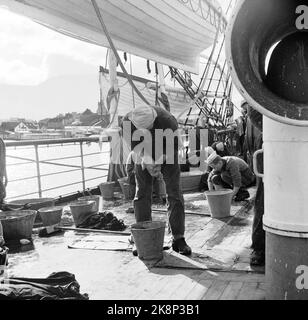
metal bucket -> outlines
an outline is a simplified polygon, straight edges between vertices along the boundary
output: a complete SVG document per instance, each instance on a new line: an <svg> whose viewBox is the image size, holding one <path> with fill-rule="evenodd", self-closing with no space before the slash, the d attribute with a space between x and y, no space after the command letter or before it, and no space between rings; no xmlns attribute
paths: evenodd
<svg viewBox="0 0 308 320"><path fill-rule="evenodd" d="M18 209L26 205L30 207L28 208L31 210L38 210L44 207L50 207L55 205L55 203L56 199L52 198L36 198L34 199L23 199L7 202L8 206L13 209Z"/></svg>
<svg viewBox="0 0 308 320"><path fill-rule="evenodd" d="M231 204L232 200L233 192L232 190L219 190L215 191L211 191L205 192L206 197L208 201L212 218L216 218L216 219L228 217L230 216Z"/></svg>
<svg viewBox="0 0 308 320"><path fill-rule="evenodd" d="M163 248L165 231L166 223L158 221L148 221L146 222L142 222L131 225L131 230L138 253L138 257L142 260L158 260L163 258Z"/></svg>
<svg viewBox="0 0 308 320"><path fill-rule="evenodd" d="M92 215L96 212L95 210L96 202L94 201L77 201L70 204L70 208L75 224L77 227L83 223L88 217Z"/></svg>
<svg viewBox="0 0 308 320"><path fill-rule="evenodd" d="M6 241L12 240L31 239L32 235L32 231L35 219L37 212L33 210L26 210L24 211L18 211L0 212L0 220L2 224L3 228L3 236Z"/></svg>
<svg viewBox="0 0 308 320"><path fill-rule="evenodd" d="M199 188L201 177L203 173L200 171L192 171L188 172L181 172L180 178L180 182L181 188L183 192L190 192L197 191Z"/></svg>
<svg viewBox="0 0 308 320"><path fill-rule="evenodd" d="M120 185L122 192L124 196L125 200L132 200L134 196L134 195L132 196L132 187L128 182L128 177L125 177L118 179L118 181Z"/></svg>
<svg viewBox="0 0 308 320"><path fill-rule="evenodd" d="M120 186L123 193L124 195L124 192L123 187L124 183L128 183L128 177L123 177L119 179L118 178L118 182Z"/></svg>
<svg viewBox="0 0 308 320"><path fill-rule="evenodd" d="M99 186L101 193L102 196L104 200L112 200L114 197L114 192L115 182L106 182L99 185Z"/></svg>
<svg viewBox="0 0 308 320"><path fill-rule="evenodd" d="M58 207L60 206L56 207L48 207L39 209L38 211L40 215L44 226L49 226L57 224L59 224L61 221L63 211L63 207Z"/></svg>
<svg viewBox="0 0 308 320"><path fill-rule="evenodd" d="M135 186L133 186L127 183L123 183L123 192L125 200L133 200L135 195Z"/></svg>
<svg viewBox="0 0 308 320"><path fill-rule="evenodd" d="M8 253L9 249L5 247L0 247L0 277L1 277L6 266L8 265ZM1 282L1 278L0 279L0 284Z"/></svg>
<svg viewBox="0 0 308 320"><path fill-rule="evenodd" d="M8 202L7 205L12 209L18 209L22 210L23 206L27 205L27 209L26 207L25 210L36 210L36 211L44 207L48 207L55 206L56 199L52 198L32 198L30 199L21 199ZM40 215L37 215L36 218L35 223L41 223L41 219Z"/></svg>
<svg viewBox="0 0 308 320"><path fill-rule="evenodd" d="M95 209L97 211L99 211L100 196L98 195L93 195L89 196L84 196L79 198L78 200L83 201L94 201L96 202Z"/></svg>

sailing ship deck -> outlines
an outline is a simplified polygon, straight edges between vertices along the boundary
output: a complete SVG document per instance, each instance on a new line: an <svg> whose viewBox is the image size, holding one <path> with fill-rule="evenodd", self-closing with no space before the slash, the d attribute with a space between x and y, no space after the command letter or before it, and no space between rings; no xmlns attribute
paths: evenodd
<svg viewBox="0 0 308 320"><path fill-rule="evenodd" d="M265 298L265 285L264 268L258 268L252 269L249 264L251 228L253 214L251 201L232 206L230 218L217 220L210 217L207 202L202 193L184 194L186 208L189 213L186 217L186 237L194 252L191 258L181 256L169 250L164 252L164 259L159 262L150 262L146 263L133 256L130 251L112 251L81 249L69 249L68 247L73 241L84 240L86 236L107 237L100 234L88 234L72 231L67 231L63 234L47 238L39 238L34 235L34 246L11 249L9 257L9 276L38 277L46 277L54 271L67 271L73 273L80 284L82 293L88 293L90 299L119 300L196 300L243 299L256 300ZM123 218L126 223L130 224L134 222L134 215L124 212L132 204L121 200L104 203L103 209L112 210L118 218ZM161 213L154 212L152 218L163 221L166 217L166 213ZM254 188L250 190L253 199Z"/></svg>

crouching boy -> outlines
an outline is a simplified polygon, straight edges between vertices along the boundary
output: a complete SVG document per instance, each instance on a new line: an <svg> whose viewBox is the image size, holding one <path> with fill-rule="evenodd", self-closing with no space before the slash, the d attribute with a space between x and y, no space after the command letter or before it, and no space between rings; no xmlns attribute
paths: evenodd
<svg viewBox="0 0 308 320"><path fill-rule="evenodd" d="M214 190L218 190L227 188L229 189L233 189L233 199L236 201L242 201L248 199L250 195L247 188L254 186L256 182L256 178L254 174L251 170L246 162L240 158L231 156L229 157L221 157L215 152L209 156L207 160L207 164L213 169L209 175L208 180L208 186L210 191Z"/></svg>

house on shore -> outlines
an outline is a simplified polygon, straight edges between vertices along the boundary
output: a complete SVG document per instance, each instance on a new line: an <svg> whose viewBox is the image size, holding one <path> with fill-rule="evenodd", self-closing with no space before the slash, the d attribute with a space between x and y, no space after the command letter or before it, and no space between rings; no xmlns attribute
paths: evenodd
<svg viewBox="0 0 308 320"><path fill-rule="evenodd" d="M5 139L17 139L19 140L23 135L28 134L34 134L39 132L39 126L37 122L35 121L28 120L22 119L16 119L8 121L3 121L0 126L0 136L4 138Z"/></svg>

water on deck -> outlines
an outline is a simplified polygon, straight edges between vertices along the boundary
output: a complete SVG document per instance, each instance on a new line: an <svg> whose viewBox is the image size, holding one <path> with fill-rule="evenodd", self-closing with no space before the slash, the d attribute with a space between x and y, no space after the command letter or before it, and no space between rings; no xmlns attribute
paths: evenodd
<svg viewBox="0 0 308 320"><path fill-rule="evenodd" d="M81 287L81 292L89 294L90 299L113 300L117 299L134 300L142 299L149 300L180 300L257 299L265 299L265 285L264 268L258 268L252 269L249 264L251 237L251 227L253 215L251 201L238 204L231 209L232 214L230 218L217 220L210 217L208 205L202 193L184 194L186 208L188 212L186 216L186 240L193 250L193 255L188 258L175 253L171 250L164 252L164 259L159 262L155 261L146 263L133 256L131 250L126 243L128 237L93 233L83 233L72 231L67 231L63 234L47 238L39 238L34 235L34 246L30 247L25 246L16 250L11 250L9 257L9 276L36 277L46 277L53 272L60 271L67 271L74 274ZM127 225L134 223L134 215L124 212L131 204L120 199L115 201L101 203L102 209L112 210L118 218L123 218ZM167 214L163 212L153 212L153 220L165 220ZM108 246L121 251L109 251L103 250L107 240ZM250 195L254 196L254 189L250 189ZM83 249L74 249L70 247L83 247Z"/></svg>

